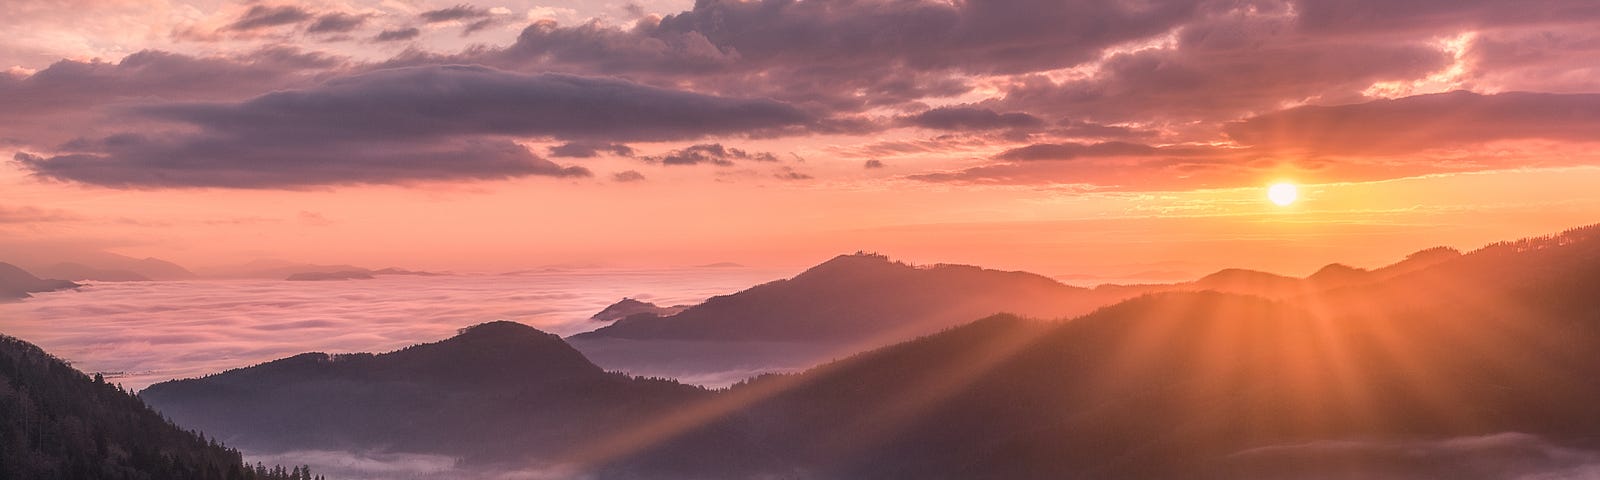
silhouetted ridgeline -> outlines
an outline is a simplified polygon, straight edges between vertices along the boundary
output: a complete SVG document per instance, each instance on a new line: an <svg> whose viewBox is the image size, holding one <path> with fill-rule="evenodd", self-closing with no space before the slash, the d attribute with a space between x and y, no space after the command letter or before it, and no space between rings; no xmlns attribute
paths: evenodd
<svg viewBox="0 0 1600 480"><path fill-rule="evenodd" d="M35 293L74 288L80 285L69 281L41 279L26 271L11 264L0 262L0 302L28 298L30 293Z"/></svg>
<svg viewBox="0 0 1600 480"><path fill-rule="evenodd" d="M596 340L605 338L707 340L827 341L846 342L877 337L889 341L924 334L1002 311L1049 318L1083 313L1107 301L1090 290L1064 285L1051 279L1026 272L1005 272L964 265L911 266L877 254L841 255L788 279L771 282L729 295L713 297L676 314L662 317L643 316L624 318L607 327L573 337L579 340Z"/></svg>
<svg viewBox="0 0 1600 480"><path fill-rule="evenodd" d="M1213 292L1156 294L1122 303L1067 322L1041 323L998 317L819 367L803 374L766 376L722 394L749 400L707 428L739 432L742 462L702 462L692 453L705 447L693 434L595 460L610 477L728 478L789 474L804 478L1379 478L1583 478L1600 456L1600 361L1600 241L1593 227L1533 240L1497 244L1372 284L1337 289L1287 302Z"/></svg>
<svg viewBox="0 0 1600 480"><path fill-rule="evenodd" d="M143 395L174 418L246 444L450 454L463 457L467 465L560 466L606 478L921 478L925 479L1186 478L1245 479L1316 478L1578 478L1600 465L1600 312L1600 229L1589 227L1554 236L1493 245L1467 254L1444 250L1422 251L1398 265L1370 271L1334 266L1299 282L1332 282L1327 289L1300 289L1280 300L1214 291L1150 293L1067 321L1036 321L1003 314L789 375L766 375L718 392L603 372L554 336L504 321L475 327L452 339L382 355L304 355L200 379L159 384ZM877 258L847 258L897 278L910 268ZM802 303L770 284L748 290L790 306ZM838 263L790 280L804 285ZM758 308L738 297L716 308Z"/></svg>
<svg viewBox="0 0 1600 480"><path fill-rule="evenodd" d="M310 353L205 377L157 384L141 392L141 397L181 424L221 434L228 442L254 450L351 449L371 450L381 447L400 452L442 453L477 459L517 460L547 456L595 433L643 421L651 415L707 397L708 391L666 380L637 378L601 370L556 336L513 322L492 322L464 329L460 335L441 342L419 345L390 353L335 355Z"/></svg>
<svg viewBox="0 0 1600 480"><path fill-rule="evenodd" d="M321 479L305 467L287 468L243 465L240 453L198 434L178 428L120 387L89 377L27 342L0 335L0 479L87 479L304 480Z"/></svg>

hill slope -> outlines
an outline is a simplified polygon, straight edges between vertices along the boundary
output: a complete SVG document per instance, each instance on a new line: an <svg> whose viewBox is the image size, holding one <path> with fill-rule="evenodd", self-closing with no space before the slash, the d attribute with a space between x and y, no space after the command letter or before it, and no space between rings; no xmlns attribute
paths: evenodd
<svg viewBox="0 0 1600 480"><path fill-rule="evenodd" d="M532 458L569 445L581 438L708 395L705 390L668 381L633 378L601 370L555 336L513 322L493 322L464 329L460 335L440 342L420 345L389 353L334 355L309 353L201 378L160 383L141 392L141 397L181 424L201 428L241 447L264 451L313 449L440 453L472 459Z"/></svg>
<svg viewBox="0 0 1600 480"><path fill-rule="evenodd" d="M191 479L202 480L287 479L287 474L275 477L244 469L238 452L173 425L135 397L99 379L92 379L27 342L0 335L0 413L0 465L0 479Z"/></svg>
<svg viewBox="0 0 1600 480"><path fill-rule="evenodd" d="M587 460L616 477L744 478L758 474L804 478L1450 478L1505 478L1555 474L1586 465L1582 458L1600 458L1600 379L1600 294L1600 228L1587 228L1551 237L1499 244L1380 282L1327 291L1288 302L1213 292L1159 294L1131 300L1074 320L1048 324L998 317L823 366L802 374L765 377L722 394L738 403L704 419L708 428L740 432L741 462L704 462L693 453L707 447L702 432L684 437L661 436L651 446Z"/></svg>
<svg viewBox="0 0 1600 480"><path fill-rule="evenodd" d="M1086 289L1064 285L1048 278L1023 272L1004 272L963 265L939 265L920 267L894 262L881 255L857 254L837 256L792 278L771 282L729 295L714 297L674 315L660 317L644 316L624 318L611 325L574 337L579 340L611 338L634 339L803 341L846 341L870 338L897 340L934 331L1002 311L1044 317L1080 314L1106 302L1105 296Z"/></svg>

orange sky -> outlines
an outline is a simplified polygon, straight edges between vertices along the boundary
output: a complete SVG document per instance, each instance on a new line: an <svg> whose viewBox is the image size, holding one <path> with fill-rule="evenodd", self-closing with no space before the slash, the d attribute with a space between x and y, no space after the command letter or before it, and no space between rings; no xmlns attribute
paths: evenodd
<svg viewBox="0 0 1600 480"><path fill-rule="evenodd" d="M0 202L0 262L71 260L93 249L204 268L265 258L460 271L501 271L545 265L671 266L721 262L796 268L855 250L878 251L906 261L968 263L1074 277L1068 282L1195 277L1229 265L1303 276L1329 261L1376 267L1435 244L1463 248L1600 221L1600 159L1593 154L1600 129L1600 76L1593 72L1600 18L1580 3L1550 2L1547 13L1509 17L1495 4L1424 2L1391 12L1385 2L1266 1L1246 7L1171 0L1142 10L1106 2L1066 2L1036 12L1014 2L791 3L772 16L739 2L647 2L634 9L580 2L475 4L437 21L454 2L288 1L267 4L166 0L135 7L116 0L77 0L71 10L43 0L23 0L0 34L0 114ZM1300 201L1283 208L1266 201L1265 187L1281 180L1301 185ZM782 37L788 27L827 33L840 44ZM1079 18L1118 27L1106 32L1072 25ZM586 157L563 153L563 145L599 150ZM904 26L891 32L869 28L876 21ZM341 14L351 24L318 23Z"/></svg>

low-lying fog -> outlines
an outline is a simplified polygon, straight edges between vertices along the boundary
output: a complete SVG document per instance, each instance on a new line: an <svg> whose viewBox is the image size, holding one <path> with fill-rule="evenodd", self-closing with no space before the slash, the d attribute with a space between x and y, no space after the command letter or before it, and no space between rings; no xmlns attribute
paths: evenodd
<svg viewBox="0 0 1600 480"><path fill-rule="evenodd" d="M462 327L493 320L512 320L565 336L603 326L588 317L625 296L666 305L692 303L791 275L795 272L746 268L686 268L649 270L578 270L523 273L512 275L382 276L372 280L318 281L216 280L169 282L99 282L74 291L44 293L18 303L0 304L0 332L29 341L67 360L84 372L104 372L108 378L135 390L170 379L198 376L306 352L383 352L451 337ZM744 370L685 372L683 381L712 385L722 385L753 373ZM596 361L606 368L622 369L602 358Z"/></svg>

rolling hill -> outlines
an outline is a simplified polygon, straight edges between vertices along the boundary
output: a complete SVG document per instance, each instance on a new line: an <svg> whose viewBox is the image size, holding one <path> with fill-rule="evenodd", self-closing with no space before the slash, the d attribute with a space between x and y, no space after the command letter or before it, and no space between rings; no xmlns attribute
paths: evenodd
<svg viewBox="0 0 1600 480"><path fill-rule="evenodd" d="M0 413L0 468L0 479L87 479L287 480L313 478L300 467L256 470L245 466L239 452L175 425L129 393L97 376L92 378L27 342L0 335Z"/></svg>

